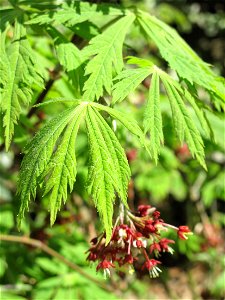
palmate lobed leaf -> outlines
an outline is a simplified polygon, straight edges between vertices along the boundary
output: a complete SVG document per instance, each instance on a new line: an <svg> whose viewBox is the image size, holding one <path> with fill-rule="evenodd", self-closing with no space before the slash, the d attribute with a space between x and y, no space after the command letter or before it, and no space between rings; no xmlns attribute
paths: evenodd
<svg viewBox="0 0 225 300"><path fill-rule="evenodd" d="M76 99L68 101L74 102L72 107L67 109L47 123L36 135L27 147L25 156L22 162L19 178L18 190L18 194L21 200L21 205L18 220L19 225L31 198L35 198L38 185L40 184L43 190L43 196L47 197L50 207L51 225L55 220L57 212L61 207L61 203L67 200L67 193L68 186L71 193L76 177L76 168L75 141L80 124L83 119L85 119L89 143L89 155L90 159L87 185L91 196L102 218L106 234L107 243L110 238L112 230L113 205L117 194L124 204L127 205L127 191L130 174L130 170L125 153L114 132L97 110L103 110L107 112L114 118L116 118L143 142L144 136L136 121L111 108L92 102L85 102ZM49 100L49 105L53 102Z"/></svg>
<svg viewBox="0 0 225 300"><path fill-rule="evenodd" d="M138 59L131 60L131 63L136 63L142 68L136 69L130 69L122 72L115 78L119 81L114 86L114 90L113 92L116 96L121 94L121 98L113 98L119 101L123 100L124 98L138 86L145 77L153 73L149 93L148 100L145 108L143 124L145 133L150 132L150 153L154 160L157 162L161 146L163 143L163 126L160 105L160 92L159 79L163 82L167 92L171 107L174 126L179 139L181 142L186 141L193 156L197 158L201 165L206 168L204 157L204 150L203 141L199 131L192 120L185 103L185 101L189 103L195 112L207 138L213 134L204 111L200 109L196 101L189 91L166 73L161 70L157 67L150 63L149 67L145 67L148 65L147 61L143 61ZM137 74L141 74L140 78L137 78Z"/></svg>
<svg viewBox="0 0 225 300"><path fill-rule="evenodd" d="M26 38L26 31L23 25L17 21L15 21L14 37L12 42L8 48L1 47L1 60L0 64L1 72L1 76L0 81L2 85L1 96L3 119L3 123L6 149L9 148L14 131L14 126L17 122L22 109L22 105L26 106L30 103L32 95L32 84L35 83L42 86L42 77L33 52Z"/></svg>
<svg viewBox="0 0 225 300"><path fill-rule="evenodd" d="M123 67L123 59L122 52L123 44L126 33L133 22L135 18L134 14L130 13L129 15L121 18L119 20L109 27L101 34L91 39L90 43L83 51L84 55L94 56L88 63L86 67L85 75L90 75L86 81L84 85L84 90L83 99L90 101L94 101L95 99L99 99L103 94L104 88L109 94L111 90L113 75L113 65L116 73L119 73Z"/></svg>
<svg viewBox="0 0 225 300"><path fill-rule="evenodd" d="M140 26L145 33L147 37L154 41L159 49L162 56L169 64L171 68L177 72L181 78L185 78L191 83L195 83L203 87L207 90L211 91L225 101L224 96L225 92L225 88L220 78L219 78L213 73L208 64L204 62L178 34L175 30L165 23L153 16L143 11L139 11L137 17L138 22Z"/></svg>

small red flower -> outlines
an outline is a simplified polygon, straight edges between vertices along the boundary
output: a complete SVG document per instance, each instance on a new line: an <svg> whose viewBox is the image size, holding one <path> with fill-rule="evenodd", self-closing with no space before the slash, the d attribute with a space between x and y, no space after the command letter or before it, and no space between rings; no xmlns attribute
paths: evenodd
<svg viewBox="0 0 225 300"><path fill-rule="evenodd" d="M152 251L160 252L161 250L160 243L153 242L155 243L151 244L150 249L150 253L154 252Z"/></svg>
<svg viewBox="0 0 225 300"><path fill-rule="evenodd" d="M159 264L161 264L161 262L157 260L153 259L148 259L148 261L147 259L142 267L142 270L146 269L149 270L153 269L155 267Z"/></svg>
<svg viewBox="0 0 225 300"><path fill-rule="evenodd" d="M169 243L173 243L174 245L175 241L165 238L162 238L159 243L162 249L162 250L167 251L169 251L168 246Z"/></svg>
<svg viewBox="0 0 225 300"><path fill-rule="evenodd" d="M97 266L96 270L98 271L100 269L104 269L102 270L106 269L110 269L111 267L115 268L115 266L109 261L105 259L104 260L100 262Z"/></svg>
<svg viewBox="0 0 225 300"><path fill-rule="evenodd" d="M191 235L193 234L190 230L188 226L179 226L178 229L177 233L179 238L185 240L189 239L188 238L187 235Z"/></svg>
<svg viewBox="0 0 225 300"><path fill-rule="evenodd" d="M115 268L115 265L111 264L113 263L105 259L104 260L100 262L97 266L96 271L100 270L101 269L103 270L104 274L104 276L105 278L110 277L111 273L110 275L110 268L113 268L111 267Z"/></svg>

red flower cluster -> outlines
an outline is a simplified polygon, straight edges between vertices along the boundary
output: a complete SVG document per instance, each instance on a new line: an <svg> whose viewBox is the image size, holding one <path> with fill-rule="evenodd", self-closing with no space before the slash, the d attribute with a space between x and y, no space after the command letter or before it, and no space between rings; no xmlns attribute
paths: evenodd
<svg viewBox="0 0 225 300"><path fill-rule="evenodd" d="M138 260L141 254L143 258L139 260L142 262L142 270L146 269L149 271L150 277L157 277L161 271L158 265L162 263L158 260L154 259L154 257L158 258L161 252L168 252L173 253L173 249L168 245L175 243L174 241L161 236L162 231L171 228L176 230L179 238L183 239L187 239L187 235L191 233L187 226L180 226L179 228L165 223L160 217L160 213L154 208L148 205L140 205L138 208L138 213L135 215L128 211L126 213L126 222L124 222L124 215L119 217L118 218L114 227L111 239L109 243L105 246L105 233L103 233L98 237L91 240L93 246L88 250L89 254L87 258L88 261L99 262L96 269L98 271L103 269L105 277L110 275L110 268L122 269L120 268L128 268L131 273L133 273L133 263Z"/></svg>

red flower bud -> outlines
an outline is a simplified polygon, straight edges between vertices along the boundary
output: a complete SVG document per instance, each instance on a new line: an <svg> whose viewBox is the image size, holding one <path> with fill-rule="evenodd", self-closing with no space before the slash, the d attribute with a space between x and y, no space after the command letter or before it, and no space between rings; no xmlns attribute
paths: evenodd
<svg viewBox="0 0 225 300"><path fill-rule="evenodd" d="M96 261L98 257L96 253L92 252L90 252L87 258L87 260L92 261Z"/></svg>
<svg viewBox="0 0 225 300"><path fill-rule="evenodd" d="M184 240L188 239L187 235L191 235L193 234L190 230L188 226L179 226L178 229L177 233L179 238Z"/></svg>
<svg viewBox="0 0 225 300"><path fill-rule="evenodd" d="M143 217L148 215L148 210L152 207L149 205L139 205L138 208L139 214L142 218Z"/></svg>
<svg viewBox="0 0 225 300"><path fill-rule="evenodd" d="M153 214L153 216L156 220L157 219L160 217L160 212L159 211L155 211Z"/></svg>
<svg viewBox="0 0 225 300"><path fill-rule="evenodd" d="M98 241L98 238L96 237L94 238L90 241L92 244L92 245L96 245Z"/></svg>
<svg viewBox="0 0 225 300"><path fill-rule="evenodd" d="M145 223L145 229L144 227L145 231L147 231L148 233L152 233L156 232L156 227L155 229L154 221L152 220L147 220Z"/></svg>

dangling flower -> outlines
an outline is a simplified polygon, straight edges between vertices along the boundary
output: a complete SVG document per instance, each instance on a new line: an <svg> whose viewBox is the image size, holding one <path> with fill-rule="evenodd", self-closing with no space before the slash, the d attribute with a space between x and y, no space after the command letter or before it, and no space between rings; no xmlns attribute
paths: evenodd
<svg viewBox="0 0 225 300"><path fill-rule="evenodd" d="M160 268L157 267L158 264L161 264L161 262L157 260L153 259L147 259L142 267L142 270L147 269L149 272L151 278L153 278L158 277L160 272L162 272Z"/></svg>
<svg viewBox="0 0 225 300"><path fill-rule="evenodd" d="M156 264L161 264L161 262L157 260L153 259L147 259L142 267L142 270L146 269L149 270L156 266L158 265Z"/></svg>
<svg viewBox="0 0 225 300"><path fill-rule="evenodd" d="M157 257L159 254L160 251L161 253L161 248L160 243L154 242L150 245L150 253L154 252L154 253Z"/></svg>
<svg viewBox="0 0 225 300"><path fill-rule="evenodd" d="M110 277L111 273L110 275L110 268L113 268L111 267L115 268L115 265L111 264L113 263L105 259L99 263L96 268L96 271L99 271L101 268L104 272L104 276L105 278Z"/></svg>
<svg viewBox="0 0 225 300"><path fill-rule="evenodd" d="M166 238L162 238L159 243L161 247L162 251L170 252L172 251L173 253L173 249L169 246L168 245L169 243L173 243L173 244L175 243L174 240L171 240Z"/></svg>
<svg viewBox="0 0 225 300"><path fill-rule="evenodd" d="M192 235L193 234L190 230L188 226L179 226L178 229L177 234L180 239L186 240L188 239L188 235Z"/></svg>

